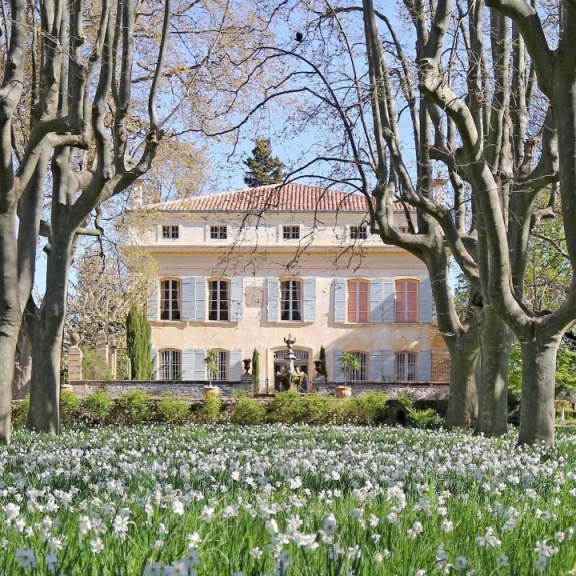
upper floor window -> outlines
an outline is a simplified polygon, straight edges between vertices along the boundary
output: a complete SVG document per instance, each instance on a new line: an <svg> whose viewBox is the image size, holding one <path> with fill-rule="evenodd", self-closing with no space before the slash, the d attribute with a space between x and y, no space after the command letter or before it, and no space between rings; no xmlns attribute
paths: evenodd
<svg viewBox="0 0 576 576"><path fill-rule="evenodd" d="M416 353L402 352L395 355L395 370L398 381L416 381L417 357Z"/></svg>
<svg viewBox="0 0 576 576"><path fill-rule="evenodd" d="M357 280L349 280L347 284L348 288L348 322L368 322L369 320L368 312L369 294L369 284L367 281Z"/></svg>
<svg viewBox="0 0 576 576"><path fill-rule="evenodd" d="M211 380L216 381L227 381L229 372L228 368L229 364L229 355L227 351L221 350L217 350L215 359L217 367L217 371L213 372L209 375Z"/></svg>
<svg viewBox="0 0 576 576"><path fill-rule="evenodd" d="M286 224L283 228L283 239L286 240L300 239L300 226L296 225L286 226Z"/></svg>
<svg viewBox="0 0 576 576"><path fill-rule="evenodd" d="M359 369L350 371L348 378L350 382L359 382L367 380L367 354L362 352L351 352L350 354L356 357L359 365Z"/></svg>
<svg viewBox="0 0 576 576"><path fill-rule="evenodd" d="M214 280L209 282L209 320L214 321L229 321L229 282L226 280Z"/></svg>
<svg viewBox="0 0 576 576"><path fill-rule="evenodd" d="M181 283L177 280L165 280L161 282L161 313L160 320L181 320Z"/></svg>
<svg viewBox="0 0 576 576"><path fill-rule="evenodd" d="M181 353L176 350L162 350L160 353L160 361L158 373L160 380L177 380L181 378Z"/></svg>
<svg viewBox="0 0 576 576"><path fill-rule="evenodd" d="M227 226L210 226L210 238L213 239L227 239L228 235L227 234Z"/></svg>
<svg viewBox="0 0 576 576"><path fill-rule="evenodd" d="M396 322L418 322L418 282L411 280L400 280L395 282L395 289L396 301L395 299L396 309L395 316Z"/></svg>
<svg viewBox="0 0 576 576"><path fill-rule="evenodd" d="M162 238L165 239L178 239L179 237L179 226L175 225L163 225L162 228Z"/></svg>
<svg viewBox="0 0 576 576"><path fill-rule="evenodd" d="M286 321L302 321L302 292L301 281L296 280L281 281L281 320Z"/></svg>
<svg viewBox="0 0 576 576"><path fill-rule="evenodd" d="M364 240L368 238L368 230L367 226L350 226L350 238L354 240Z"/></svg>

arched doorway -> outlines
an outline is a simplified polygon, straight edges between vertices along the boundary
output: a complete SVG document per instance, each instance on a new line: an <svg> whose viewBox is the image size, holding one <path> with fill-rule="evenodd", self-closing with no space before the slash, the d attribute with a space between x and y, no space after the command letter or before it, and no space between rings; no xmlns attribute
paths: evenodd
<svg viewBox="0 0 576 576"><path fill-rule="evenodd" d="M309 369L309 352L306 350L294 349L294 354L296 355L296 359L294 362L295 367L299 368L300 370L308 375ZM282 350L278 350L274 352L274 374L281 372L286 364L284 361L288 356L288 350L284 349Z"/></svg>

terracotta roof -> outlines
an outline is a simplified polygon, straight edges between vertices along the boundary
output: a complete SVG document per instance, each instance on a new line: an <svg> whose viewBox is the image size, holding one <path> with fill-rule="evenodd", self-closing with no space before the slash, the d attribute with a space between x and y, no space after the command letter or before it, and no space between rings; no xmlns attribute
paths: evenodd
<svg viewBox="0 0 576 576"><path fill-rule="evenodd" d="M367 203L365 198L362 194L344 192L305 184L290 183L282 186L276 185L270 185L190 198L167 202L145 205L142 209L169 212L210 212L225 211L248 212L252 211L299 212L331 212L336 211L359 212L363 213L367 212ZM401 203L395 201L395 210L403 210Z"/></svg>

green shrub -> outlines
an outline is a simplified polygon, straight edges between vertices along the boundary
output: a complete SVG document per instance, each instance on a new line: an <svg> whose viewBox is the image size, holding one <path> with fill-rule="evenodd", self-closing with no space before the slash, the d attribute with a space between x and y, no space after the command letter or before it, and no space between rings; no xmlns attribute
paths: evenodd
<svg viewBox="0 0 576 576"><path fill-rule="evenodd" d="M301 421L305 413L305 405L298 392L292 391L287 391L274 394L273 398L269 403L267 409L267 419L272 422L280 422L290 424Z"/></svg>
<svg viewBox="0 0 576 576"><path fill-rule="evenodd" d="M359 395L356 399L357 405L357 419L358 423L367 425L379 423L383 422L386 405L389 399L383 392L373 391Z"/></svg>
<svg viewBox="0 0 576 576"><path fill-rule="evenodd" d="M317 394L307 394L302 399L304 407L304 421L308 424L328 424L332 422L337 411L336 402L336 398L324 396Z"/></svg>
<svg viewBox="0 0 576 576"><path fill-rule="evenodd" d="M212 424L216 422L220 419L220 414L222 407L222 399L216 392L209 392L204 399L203 403L198 411L198 418L201 423L206 424Z"/></svg>
<svg viewBox="0 0 576 576"><path fill-rule="evenodd" d="M408 413L408 423L416 428L429 429L438 428L442 423L442 419L438 414L436 410L430 408L425 410L411 409Z"/></svg>
<svg viewBox="0 0 576 576"><path fill-rule="evenodd" d="M60 397L60 419L62 424L71 424L76 418L78 409L81 404L81 400L77 397L73 391L65 391L67 390L61 392Z"/></svg>
<svg viewBox="0 0 576 576"><path fill-rule="evenodd" d="M13 428L21 428L25 426L29 409L30 401L30 397L28 393L23 400L16 403L12 408L11 416L12 424Z"/></svg>
<svg viewBox="0 0 576 576"><path fill-rule="evenodd" d="M105 381L114 379L110 370L108 364L103 356L99 354L94 349L82 348L83 355L82 359L83 379L88 380Z"/></svg>
<svg viewBox="0 0 576 576"><path fill-rule="evenodd" d="M123 420L128 423L136 424L146 422L151 418L153 406L153 398L148 394L139 390L135 390L122 395L117 401L119 412Z"/></svg>
<svg viewBox="0 0 576 576"><path fill-rule="evenodd" d="M97 424L101 425L106 422L112 410L114 404L104 388L99 388L93 393L86 397L82 403L80 409L83 420L90 424Z"/></svg>
<svg viewBox="0 0 576 576"><path fill-rule="evenodd" d="M129 357L125 355L119 355L117 358L117 369L116 380L131 380L131 361Z"/></svg>
<svg viewBox="0 0 576 576"><path fill-rule="evenodd" d="M239 391L234 394L235 400L232 417L231 419L234 424L245 425L254 425L263 423L266 415L266 409L262 404L248 397L247 393L243 391Z"/></svg>
<svg viewBox="0 0 576 576"><path fill-rule="evenodd" d="M182 424L187 420L190 414L190 406L188 402L174 396L172 392L165 392L157 405L157 410L161 420L173 424Z"/></svg>

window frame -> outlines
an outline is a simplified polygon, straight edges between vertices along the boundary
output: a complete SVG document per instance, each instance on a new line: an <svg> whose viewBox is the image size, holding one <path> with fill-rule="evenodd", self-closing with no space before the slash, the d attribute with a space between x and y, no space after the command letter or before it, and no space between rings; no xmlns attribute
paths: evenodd
<svg viewBox="0 0 576 576"><path fill-rule="evenodd" d="M228 381L229 377L230 367L230 351L223 349L216 349L218 356L216 361L218 365L219 373L217 374L208 374L209 380L216 382Z"/></svg>
<svg viewBox="0 0 576 576"><path fill-rule="evenodd" d="M419 301L420 297L420 281L415 278L399 278L394 280L394 290L395 302L394 319L396 323L418 323L420 316L420 305ZM409 295L415 293L415 311L410 311L409 306L410 302ZM411 292L408 288L410 284L416 284L416 290ZM399 290L398 286L402 283L405 285L404 290ZM398 296L402 293L404 300L401 301ZM400 310L400 304L404 304L404 309Z"/></svg>
<svg viewBox="0 0 576 576"><path fill-rule="evenodd" d="M180 278L162 278L160 281L160 307L159 311L160 321L182 321L182 282ZM164 297L165 290L164 283L171 283L167 290L170 295L169 299L167 301ZM163 318L164 311L165 311L163 303L168 301L169 305L167 310L169 318ZM175 283L177 290L177 295L176 299L173 298L173 292L175 288L173 283ZM177 313L178 317L174 318L175 313ZM173 306L175 301L177 305Z"/></svg>
<svg viewBox="0 0 576 576"><path fill-rule="evenodd" d="M209 240L228 240L228 225L213 224L209 224L208 236ZM213 232L215 229L217 236L213 236ZM224 236L222 236L222 232L224 232Z"/></svg>
<svg viewBox="0 0 576 576"><path fill-rule="evenodd" d="M348 382L355 383L368 382L368 353L363 351L356 351L349 351L348 353L356 356L359 361L361 366L359 371L354 370L349 373L348 378Z"/></svg>
<svg viewBox="0 0 576 576"><path fill-rule="evenodd" d="M301 240L301 227L299 224L295 225L291 224L292 225L282 225L282 240L284 241ZM297 231L297 236L294 236L295 231ZM288 236L287 235L288 229L290 229Z"/></svg>
<svg viewBox="0 0 576 576"><path fill-rule="evenodd" d="M172 240L176 240L180 239L180 225L161 225L161 238L163 241ZM168 233L168 235L165 235L165 228ZM174 237L174 231L176 234Z"/></svg>
<svg viewBox="0 0 576 576"><path fill-rule="evenodd" d="M160 381L169 381L180 380L182 376L182 354L181 350L172 348L158 350L158 358L159 358L157 374ZM173 356L169 360L167 365L164 363L163 354L169 354ZM167 370L169 378L165 378L166 372L166 366L168 366Z"/></svg>
<svg viewBox="0 0 576 576"><path fill-rule="evenodd" d="M346 280L346 323L361 324L369 323L370 319L370 281L364 278L351 278ZM360 292L358 289L361 283L366 285L366 301L365 320L360 319L360 315L363 311L360 308L361 301L359 296ZM356 293L355 312L356 320L350 320L351 309L350 311L351 298L350 287L353 283L357 285Z"/></svg>
<svg viewBox="0 0 576 576"><path fill-rule="evenodd" d="M231 283L229 279L223 278L207 278L208 286L208 321L213 322L230 322L231 296ZM213 283L217 284L215 291L217 295L217 299L213 299L214 290L212 285ZM222 291L223 283L225 286L226 299L222 298ZM213 302L217 303L215 308L213 311ZM212 313L215 313L216 318L212 318ZM226 318L221 317L226 314Z"/></svg>
<svg viewBox="0 0 576 576"><path fill-rule="evenodd" d="M302 280L298 278L285 278L279 280L279 293L280 305L279 316L281 322L303 322L303 293L304 285ZM289 299L283 299L286 291L289 295ZM293 298L295 291L298 296L297 300ZM289 283L287 289L283 288L285 283ZM289 318L284 318L284 313L288 313ZM293 317L299 314L299 318L295 318ZM285 303L288 305L285 311Z"/></svg>
<svg viewBox="0 0 576 576"><path fill-rule="evenodd" d="M418 353L405 350L403 351L395 352L395 372L397 381L402 382L414 382L418 381ZM403 364L402 369L399 369L399 358L403 358L402 364ZM410 362L412 356L414 362ZM409 372L412 367L413 372ZM413 374L413 378L409 377Z"/></svg>
<svg viewBox="0 0 576 576"><path fill-rule="evenodd" d="M349 225L349 236L351 240L367 240L369 236L369 231L367 225L364 224L360 225Z"/></svg>

